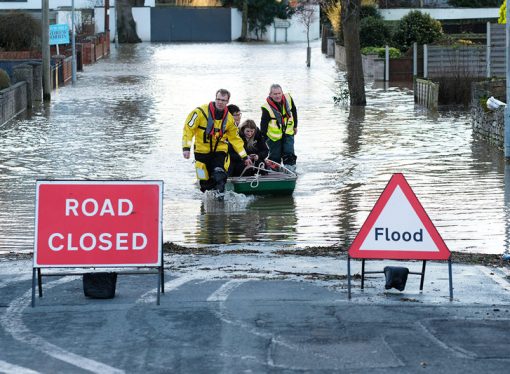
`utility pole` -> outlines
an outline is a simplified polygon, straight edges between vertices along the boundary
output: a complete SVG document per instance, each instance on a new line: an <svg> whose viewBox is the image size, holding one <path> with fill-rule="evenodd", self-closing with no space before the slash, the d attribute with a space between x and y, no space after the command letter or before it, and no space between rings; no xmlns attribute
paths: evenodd
<svg viewBox="0 0 510 374"><path fill-rule="evenodd" d="M42 0L42 58L43 92L43 101L51 101L51 85L50 56L49 33L49 0Z"/></svg>
<svg viewBox="0 0 510 374"><path fill-rule="evenodd" d="M77 71L76 64L76 59L75 30L75 2L76 1L72 0L72 84L75 85L76 81L76 69Z"/></svg>
<svg viewBox="0 0 510 374"><path fill-rule="evenodd" d="M104 30L106 35L109 30L109 0L104 0L104 8L105 12L104 17L105 17L104 24Z"/></svg>

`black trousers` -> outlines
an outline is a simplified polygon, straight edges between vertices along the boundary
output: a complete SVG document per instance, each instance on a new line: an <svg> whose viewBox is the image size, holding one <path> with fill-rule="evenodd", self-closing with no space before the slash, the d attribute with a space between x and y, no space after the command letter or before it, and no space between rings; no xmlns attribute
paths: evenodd
<svg viewBox="0 0 510 374"><path fill-rule="evenodd" d="M219 185L223 184L223 187L226 181L227 175L224 168L224 165L226 157L226 152L214 152L206 154L199 153L195 153L195 160L199 161L205 164L208 172L209 178L208 180L200 180L200 188L203 193L207 190L218 189ZM224 176L219 173L218 170L215 171L216 168L220 168L223 172ZM222 190L224 188L219 188Z"/></svg>

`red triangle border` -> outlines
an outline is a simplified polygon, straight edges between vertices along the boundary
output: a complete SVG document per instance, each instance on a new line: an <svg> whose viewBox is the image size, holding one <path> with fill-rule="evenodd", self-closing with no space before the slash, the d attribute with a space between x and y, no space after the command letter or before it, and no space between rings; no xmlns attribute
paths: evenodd
<svg viewBox="0 0 510 374"><path fill-rule="evenodd" d="M351 245L348 252L351 258L370 259L389 259L412 260L449 260L451 253L433 223L405 178L403 174L399 173L395 173L391 178ZM401 188L405 196L424 226L433 241L439 250L429 252L425 251L405 250L359 250L364 242L397 186Z"/></svg>

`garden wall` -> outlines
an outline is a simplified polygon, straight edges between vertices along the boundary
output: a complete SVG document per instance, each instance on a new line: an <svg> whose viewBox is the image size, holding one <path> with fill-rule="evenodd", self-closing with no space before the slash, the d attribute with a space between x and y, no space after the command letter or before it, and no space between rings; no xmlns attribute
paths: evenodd
<svg viewBox="0 0 510 374"><path fill-rule="evenodd" d="M0 91L0 125L2 125L27 109L27 92L28 84L25 82L19 82L7 88Z"/></svg>
<svg viewBox="0 0 510 374"><path fill-rule="evenodd" d="M504 105L495 110L488 110L485 103L489 97L493 96L501 101L505 101L506 91L506 80L498 80L496 81L488 81L473 83L472 91L471 112L473 133L502 149L504 145Z"/></svg>

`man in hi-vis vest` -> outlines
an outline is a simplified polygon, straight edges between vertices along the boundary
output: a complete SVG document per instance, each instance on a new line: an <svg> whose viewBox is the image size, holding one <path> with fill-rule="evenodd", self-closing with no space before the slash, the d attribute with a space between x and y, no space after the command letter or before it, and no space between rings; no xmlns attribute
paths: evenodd
<svg viewBox="0 0 510 374"><path fill-rule="evenodd" d="M229 91L220 88L216 93L215 101L196 108L189 114L184 125L182 143L184 158L189 159L191 147L194 139L194 150L196 173L200 183L201 192L214 189L223 194L227 177L225 169L225 162L229 142L247 166L252 164L245 150L243 141L238 134L238 130L234 123L234 118L229 112L227 107L230 97Z"/></svg>
<svg viewBox="0 0 510 374"><path fill-rule="evenodd" d="M294 152L294 137L297 133L297 124L298 120L296 107L290 94L283 94L282 87L278 84L271 85L269 95L262 107L262 112L260 128L269 148L269 160L284 164L289 169L294 172L296 168L296 156Z"/></svg>

